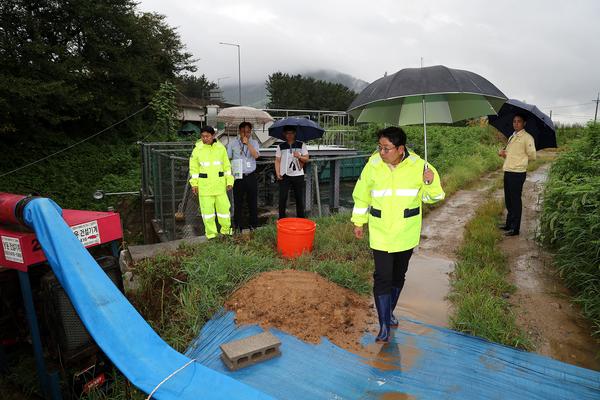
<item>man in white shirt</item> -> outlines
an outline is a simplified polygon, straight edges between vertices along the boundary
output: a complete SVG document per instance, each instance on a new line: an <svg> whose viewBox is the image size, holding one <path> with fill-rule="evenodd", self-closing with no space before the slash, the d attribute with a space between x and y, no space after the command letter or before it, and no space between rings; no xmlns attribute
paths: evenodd
<svg viewBox="0 0 600 400"><path fill-rule="evenodd" d="M278 145L276 149L275 168L276 176L279 183L279 218L286 218L286 212L287 200L290 187L293 189L296 203L296 216L299 218L305 218L304 209L304 165L309 159L307 147L305 143L296 140L296 126L284 126L284 136L286 141Z"/></svg>
<svg viewBox="0 0 600 400"><path fill-rule="evenodd" d="M252 124L249 122L243 122L239 124L239 137L228 144L227 148L228 156L232 162L232 168L237 162L237 170L233 167L235 180L233 188L234 206L234 229L238 232L243 230L242 221L243 202L246 201L249 214L249 229L254 230L258 225L257 207L258 201L258 189L256 169L256 159L260 157L259 142L252 138ZM239 176L235 176L237 172Z"/></svg>

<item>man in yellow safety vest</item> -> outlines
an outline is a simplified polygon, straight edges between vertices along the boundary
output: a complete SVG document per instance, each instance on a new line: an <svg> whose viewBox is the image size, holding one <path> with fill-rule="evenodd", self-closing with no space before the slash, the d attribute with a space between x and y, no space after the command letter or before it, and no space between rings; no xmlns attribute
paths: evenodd
<svg viewBox="0 0 600 400"><path fill-rule="evenodd" d="M206 126L201 129L201 139L196 144L189 161L190 183L193 193L199 196L200 211L205 228L205 234L208 240L214 238L217 234L217 229L215 221L215 211L221 228L220 232L225 235L231 235L231 227L230 204L227 194L233 187L233 179L230 163L225 146L214 138L215 130L210 126Z"/></svg>
<svg viewBox="0 0 600 400"><path fill-rule="evenodd" d="M378 152L372 155L363 170L353 192L354 206L351 220L354 225L354 233L357 239L363 239L363 225L368 222L370 246L373 252L375 268L373 292L381 329L375 341L388 342L390 337L390 327L398 326L398 322L393 313L405 280L405 276L413 250L419 244L422 218L422 202L433 203L443 199L445 195L440 183L440 177L433 166L425 164L424 160L406 149L406 135L401 128L389 127L378 131Z"/></svg>

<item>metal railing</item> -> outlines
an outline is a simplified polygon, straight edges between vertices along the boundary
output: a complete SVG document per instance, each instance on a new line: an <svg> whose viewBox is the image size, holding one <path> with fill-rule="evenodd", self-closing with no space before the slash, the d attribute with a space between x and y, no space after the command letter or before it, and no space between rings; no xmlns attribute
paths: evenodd
<svg viewBox="0 0 600 400"><path fill-rule="evenodd" d="M323 110L301 109L290 109L270 108L262 109L267 112L277 119L289 117L306 117L310 118L322 126L325 127L337 125L354 125L354 120L346 111L336 110Z"/></svg>
<svg viewBox="0 0 600 400"><path fill-rule="evenodd" d="M197 196L193 195L188 181L189 175L189 157L195 144L190 142L161 142L157 143L141 143L142 161L142 201L145 206L150 208L150 223L145 225L145 230L150 224L154 233L160 241L166 241L199 236L204 233ZM337 211L341 208L352 207L351 190L368 154L358 154L349 156L313 157L305 167L305 209L308 215L322 215ZM269 219L277 217L278 192L275 175L273 160L262 160L257 162L259 198L259 223L266 223ZM151 235L143 235L147 241ZM234 208L232 196L230 200Z"/></svg>

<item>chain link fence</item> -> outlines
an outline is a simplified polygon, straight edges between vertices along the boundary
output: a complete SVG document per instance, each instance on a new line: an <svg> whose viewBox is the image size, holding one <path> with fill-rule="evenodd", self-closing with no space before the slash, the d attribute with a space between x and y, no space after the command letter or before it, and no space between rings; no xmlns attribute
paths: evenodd
<svg viewBox="0 0 600 400"><path fill-rule="evenodd" d="M166 241L199 236L205 233L199 210L198 197L194 196L188 182L189 176L189 157L195 144L191 142L163 142L161 143L142 143L142 192L144 205L152 208L147 226L151 225L153 231L160 241ZM313 157L305 167L305 208L308 215L316 216L329 214L352 206L351 194L357 177L360 173L368 155L361 154L344 156ZM273 159L261 159L257 163L259 224L263 225L278 217L278 187L276 183ZM289 196L288 205L289 215L295 215L294 196ZM233 196L229 193L233 211Z"/></svg>

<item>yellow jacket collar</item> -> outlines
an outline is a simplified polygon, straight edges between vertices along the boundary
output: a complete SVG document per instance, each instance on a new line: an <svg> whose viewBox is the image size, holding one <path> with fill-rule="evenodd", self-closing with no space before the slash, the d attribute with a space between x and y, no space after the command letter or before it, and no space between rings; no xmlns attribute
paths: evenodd
<svg viewBox="0 0 600 400"><path fill-rule="evenodd" d="M528 133L525 129L521 129L520 131L514 133L515 136L523 136L521 135L526 134Z"/></svg>
<svg viewBox="0 0 600 400"><path fill-rule="evenodd" d="M400 166L405 165L409 163L411 164L417 161L417 160L421 158L415 153L411 150L410 152L407 147L406 149L405 147L406 154L405 158L396 166ZM382 163L385 164L385 161L380 157L382 156L378 153L380 152L376 152L370 157L370 161L374 164Z"/></svg>

